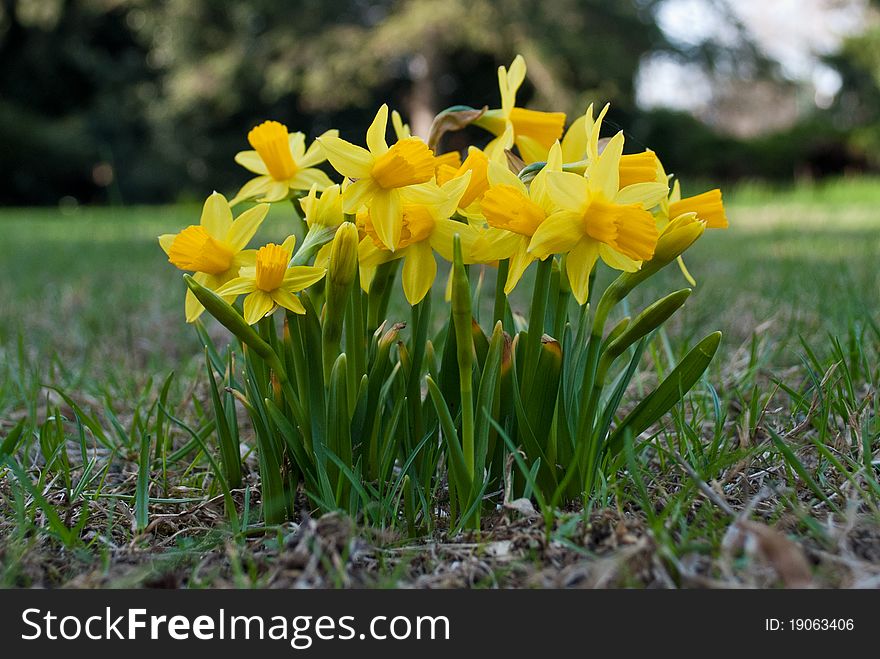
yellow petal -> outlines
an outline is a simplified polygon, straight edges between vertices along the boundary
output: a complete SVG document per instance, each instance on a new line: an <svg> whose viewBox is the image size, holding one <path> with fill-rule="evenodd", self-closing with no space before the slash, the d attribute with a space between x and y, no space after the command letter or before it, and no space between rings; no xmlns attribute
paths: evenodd
<svg viewBox="0 0 880 659"><path fill-rule="evenodd" d="M458 233L461 243L463 260L467 264L474 263L478 260L474 257L474 246L479 235L478 230L468 224L448 219L438 219L435 223L433 231L428 242L432 248L438 252L445 260L452 262L454 250L454 236Z"/></svg>
<svg viewBox="0 0 880 659"><path fill-rule="evenodd" d="M200 223L212 238L219 240L223 240L232 224L232 213L229 204L224 196L218 192L214 192L206 200L203 207Z"/></svg>
<svg viewBox="0 0 880 659"><path fill-rule="evenodd" d="M160 246L167 255L170 247L177 235L178 234L163 234L158 237L158 239Z"/></svg>
<svg viewBox="0 0 880 659"><path fill-rule="evenodd" d="M328 159L326 153L323 147L319 141L315 140L304 153L301 159L297 160L298 167L303 168L311 168ZM322 134L318 139L326 137L338 137L338 130L332 129Z"/></svg>
<svg viewBox="0 0 880 659"><path fill-rule="evenodd" d="M416 305L423 299L432 286L437 273L437 265L430 246L425 242L412 244L407 251L403 267L402 280L405 296L411 305Z"/></svg>
<svg viewBox="0 0 880 659"><path fill-rule="evenodd" d="M229 202L230 206L234 206L245 200L257 198L265 195L273 181L271 177L266 175L256 177L245 183L233 199Z"/></svg>
<svg viewBox="0 0 880 659"><path fill-rule="evenodd" d="M432 181L428 182L409 186L400 189L401 200L407 204L430 206L435 206L440 205L447 201L447 195L443 188ZM451 179L448 183L456 179Z"/></svg>
<svg viewBox="0 0 880 659"><path fill-rule="evenodd" d="M225 242L236 252L244 249L253 237L269 211L269 204L259 204L242 213L239 217L234 220L225 237Z"/></svg>
<svg viewBox="0 0 880 659"><path fill-rule="evenodd" d="M593 107L591 103L587 111L587 127L590 135L588 147L589 155L589 161L594 162L598 157L598 143L603 120L611 105L607 103L600 112L597 118L593 121Z"/></svg>
<svg viewBox="0 0 880 659"><path fill-rule="evenodd" d="M501 95L502 106L505 116L509 116L510 113L515 106L516 94L518 90L525 78L527 70L524 58L518 54L512 63L509 70L502 66L498 70L499 87Z"/></svg>
<svg viewBox="0 0 880 659"><path fill-rule="evenodd" d="M392 112L392 123L395 134L398 140L405 139L412 137L412 133L408 124L404 123L399 113L396 110Z"/></svg>
<svg viewBox="0 0 880 659"><path fill-rule="evenodd" d="M243 308L245 321L251 325L255 324L264 317L273 311L275 307L275 302L269 294L261 290L255 290L246 297L244 301Z"/></svg>
<svg viewBox="0 0 880 659"><path fill-rule="evenodd" d="M313 185L317 186L317 190L322 191L334 184L326 173L316 168L300 169L288 182L290 188L296 190L309 190Z"/></svg>
<svg viewBox="0 0 880 659"><path fill-rule="evenodd" d="M579 242L584 235L582 227L582 216L569 211L560 211L549 216L540 224L532 237L528 250L537 257L542 259L552 254L561 254L569 251Z"/></svg>
<svg viewBox="0 0 880 659"><path fill-rule="evenodd" d="M305 153L305 135L301 132L297 131L289 134L288 139L291 154L298 167L302 167L301 161Z"/></svg>
<svg viewBox="0 0 880 659"><path fill-rule="evenodd" d="M233 268L240 269L244 267L255 267L257 250L253 249L245 249L238 252L233 259Z"/></svg>
<svg viewBox="0 0 880 659"><path fill-rule="evenodd" d="M377 266L405 255L405 249L394 252L380 247L376 245L372 238L366 237L360 241L358 248L358 256L359 262L362 268L369 268L373 269Z"/></svg>
<svg viewBox="0 0 880 659"><path fill-rule="evenodd" d="M492 262L511 257L515 249L521 244L528 245L529 239L518 234L506 230L493 227L480 232L473 243L473 254L476 261L481 262Z"/></svg>
<svg viewBox="0 0 880 659"><path fill-rule="evenodd" d="M564 136L561 144L563 161L569 163L575 162L586 159L588 155L588 141L587 120L586 115L582 115L573 122Z"/></svg>
<svg viewBox="0 0 880 659"><path fill-rule="evenodd" d="M370 176L375 157L368 151L336 136L324 135L317 140L324 149L327 157L333 167L342 175L356 179L361 179Z"/></svg>
<svg viewBox="0 0 880 659"><path fill-rule="evenodd" d="M259 201L264 202L276 202L286 199L289 195L289 186L287 181L279 181L271 180L266 191Z"/></svg>
<svg viewBox="0 0 880 659"><path fill-rule="evenodd" d="M621 189L614 198L615 203L623 205L638 204L647 209L652 208L660 203L660 201L666 197L668 192L668 187L665 183L651 182L644 182L630 185Z"/></svg>
<svg viewBox="0 0 880 659"><path fill-rule="evenodd" d="M626 256L617 251L610 246L605 244L599 244L599 253L602 259L606 264L615 269L627 272L635 272L639 270L641 266L641 262Z"/></svg>
<svg viewBox="0 0 880 659"><path fill-rule="evenodd" d="M307 312L298 297L288 290L281 289L277 289L270 294L273 301L280 306L293 312L302 315Z"/></svg>
<svg viewBox="0 0 880 659"><path fill-rule="evenodd" d="M588 167L589 185L591 192L601 194L609 201L614 199L619 189L619 165L624 145L624 136L622 130L612 138L596 161Z"/></svg>
<svg viewBox="0 0 880 659"><path fill-rule="evenodd" d="M379 109L373 121L367 130L366 139L367 146L370 152L374 157L378 157L387 152L389 148L385 138L385 134L387 129L388 109L387 104L383 104Z"/></svg>
<svg viewBox="0 0 880 659"><path fill-rule="evenodd" d="M256 289L255 279L248 277L237 277L225 283L216 290L217 294L221 296L235 296L250 293Z"/></svg>
<svg viewBox="0 0 880 659"><path fill-rule="evenodd" d="M326 273L325 268L312 266L295 266L288 269L284 275L283 286L286 290L293 291L300 291L307 288L323 278Z"/></svg>
<svg viewBox="0 0 880 659"><path fill-rule="evenodd" d="M548 152L548 148L532 137L522 135L518 135L515 140L516 145L523 160L527 164L538 162L546 161Z"/></svg>
<svg viewBox="0 0 880 659"><path fill-rule="evenodd" d="M185 297L185 318L187 323L193 323L200 317L205 310L203 306L198 300L192 290L187 289Z"/></svg>
<svg viewBox="0 0 880 659"><path fill-rule="evenodd" d="M508 275L504 290L505 294L509 295L513 290L530 264L535 260L534 256L528 252L529 239L524 236L517 236L517 243L510 257Z"/></svg>
<svg viewBox="0 0 880 659"><path fill-rule="evenodd" d="M402 206L399 191L395 189L389 190L377 190L373 196L370 207L370 217L379 239L385 246L394 251L399 244L402 230Z"/></svg>
<svg viewBox="0 0 880 659"><path fill-rule="evenodd" d="M568 253L565 259L566 276L568 277L573 295L580 305L586 304L589 294L589 279L598 257L601 245L592 239L585 237Z"/></svg>
<svg viewBox="0 0 880 659"><path fill-rule="evenodd" d="M524 195L528 196L528 191L525 185L519 177L511 171L509 167L494 161L490 161L488 165L487 173L490 186L507 185L515 187L521 191Z"/></svg>
<svg viewBox="0 0 880 659"><path fill-rule="evenodd" d="M252 172L259 175L268 175L268 169L256 150L246 150L236 154L234 158L235 162Z"/></svg>
<svg viewBox="0 0 880 659"><path fill-rule="evenodd" d="M185 318L187 323L192 323L199 318L205 309L195 296L191 290L187 288L185 299ZM203 287L207 285L209 276L205 273L195 273L192 278Z"/></svg>
<svg viewBox="0 0 880 659"><path fill-rule="evenodd" d="M568 172L549 172L546 179L549 197L556 205L565 210L582 213L590 201L589 184L583 176Z"/></svg>
<svg viewBox="0 0 880 659"><path fill-rule="evenodd" d="M378 189L374 182L369 177L355 181L343 189L342 197L343 209L345 213L355 213L368 203Z"/></svg>

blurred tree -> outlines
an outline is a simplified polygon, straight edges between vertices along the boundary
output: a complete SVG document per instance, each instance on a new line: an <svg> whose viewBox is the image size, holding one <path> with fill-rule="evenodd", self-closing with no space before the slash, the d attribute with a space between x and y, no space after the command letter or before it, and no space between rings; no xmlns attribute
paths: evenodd
<svg viewBox="0 0 880 659"><path fill-rule="evenodd" d="M656 23L656 11L664 0L555 0L552 4L533 0L247 0L224 4L207 0L0 0L0 163L9 175L0 180L0 200L4 203L54 203L67 194L83 201L159 202L187 196L202 197L213 188L229 192L242 182L242 171L232 162L233 153L246 147L247 130L270 117L314 136L332 126L356 142L382 100L401 110L416 132L424 135L436 111L455 103L498 106L496 68L521 51L529 63L529 78L518 99L522 104L580 114L590 101L613 102L612 122L630 126L636 116L634 78L642 58L663 51L678 57L718 61L718 47L670 44Z"/></svg>
<svg viewBox="0 0 880 659"><path fill-rule="evenodd" d="M880 166L880 0L873 0L869 3L873 9L863 32L845 40L840 51L825 59L841 74L842 88L830 110L837 128L851 132L850 143L852 150L864 155L874 167Z"/></svg>

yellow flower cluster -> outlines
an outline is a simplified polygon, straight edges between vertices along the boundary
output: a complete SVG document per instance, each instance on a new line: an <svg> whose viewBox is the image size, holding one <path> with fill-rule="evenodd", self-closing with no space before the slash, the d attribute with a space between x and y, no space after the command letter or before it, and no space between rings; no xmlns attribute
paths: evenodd
<svg viewBox="0 0 880 659"><path fill-rule="evenodd" d="M257 175L229 202L216 192L206 201L200 224L159 239L172 265L194 273L197 281L229 301L245 293L244 316L251 325L280 306L297 313L304 312L295 294L323 278L329 249L318 252L312 266L294 263L294 239L253 250L244 249L267 214L268 204L299 197L310 233L320 227L326 244L343 221L355 222L359 236L358 256L362 285L368 286L372 271L382 263L403 258L402 282L406 298L412 306L420 302L434 283L437 271L435 253L451 262L455 235L459 234L465 263L510 263L504 290L509 295L532 262L558 256L577 303L586 304L591 271L599 259L612 268L633 273L652 260L662 233L690 224L699 233L705 227L728 226L719 189L682 199L678 181L672 185L657 155L651 151L624 155L624 133L599 139L607 105L595 118L592 105L565 130L565 114L516 107L516 93L526 77L526 62L518 55L510 67L498 67L501 108L480 113L472 122L495 135L485 148L470 147L463 161L457 153L436 154L422 138L414 136L396 113L391 113L396 140L390 146L386 140L389 109L382 105L365 135L366 149L340 138L336 130L326 132L306 148L305 136L275 121L265 121L247 134L253 150L237 153L235 161ZM203 310L190 292L186 301L186 319L192 322ZM230 206L254 199L260 203L233 220ZM344 180L336 185L318 166L326 160Z"/></svg>

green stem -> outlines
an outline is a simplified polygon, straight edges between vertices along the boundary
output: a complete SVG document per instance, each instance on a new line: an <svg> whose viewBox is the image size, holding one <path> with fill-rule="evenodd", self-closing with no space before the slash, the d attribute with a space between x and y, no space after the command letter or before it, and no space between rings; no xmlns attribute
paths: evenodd
<svg viewBox="0 0 880 659"><path fill-rule="evenodd" d="M346 352L352 358L347 360L349 412L353 414L361 378L366 372L365 359L365 332L362 302L362 293L359 285L355 283L350 292L348 303L346 307L345 323L344 328L345 334Z"/></svg>
<svg viewBox="0 0 880 659"><path fill-rule="evenodd" d="M499 261L497 272L496 285L493 315L493 325L499 321L504 322L508 302L507 297L504 291L509 270L509 259L503 259Z"/></svg>
<svg viewBox="0 0 880 659"><path fill-rule="evenodd" d="M369 291L367 319L367 331L372 334L378 328L382 318L386 312L393 282L399 262L399 258L377 266Z"/></svg>
<svg viewBox="0 0 880 659"><path fill-rule="evenodd" d="M549 291L550 279L553 260L549 257L539 262L534 285L529 324L526 340L523 368L520 377L522 384L522 396L526 398L531 380L529 376L537 364L541 344L541 340L544 333L544 319Z"/></svg>
<svg viewBox="0 0 880 659"><path fill-rule="evenodd" d="M461 438L465 465L469 478L473 483L475 462L474 449L474 417L472 387L473 379L474 346L473 342L471 296L469 281L461 257L460 241L456 235L455 247L456 251L455 257L452 293L452 303L453 323L456 341L456 348L461 400L462 431Z"/></svg>
<svg viewBox="0 0 880 659"><path fill-rule="evenodd" d="M423 435L421 388L421 372L424 359L431 305L431 291L429 290L421 301L412 308L411 359L411 365L407 385L407 394L412 424L412 439L414 444L420 442Z"/></svg>

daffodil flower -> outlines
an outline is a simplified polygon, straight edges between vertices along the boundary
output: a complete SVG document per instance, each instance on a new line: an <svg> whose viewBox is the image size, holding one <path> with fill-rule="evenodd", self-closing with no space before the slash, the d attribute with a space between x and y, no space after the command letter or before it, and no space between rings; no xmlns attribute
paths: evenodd
<svg viewBox="0 0 880 659"><path fill-rule="evenodd" d="M252 129L248 134L248 140L254 150L246 150L236 154L235 161L258 176L247 182L230 203L234 205L244 200L257 198L261 201L274 202L287 198L290 190L308 190L315 184L320 191L332 184L328 176L315 166L327 159L319 142L314 142L306 150L304 133L298 132L289 134L285 125L275 121L266 121ZM330 130L321 137L338 135L338 131Z"/></svg>
<svg viewBox="0 0 880 659"><path fill-rule="evenodd" d="M367 150L335 136L322 136L318 140L325 149L330 162L339 173L355 181L343 190L343 210L347 213L356 213L363 205L368 205L373 224L381 242L392 251L397 249L401 240L401 223L402 203L400 194L402 188L428 182L434 177L435 160L432 152L420 138L412 137L397 141L393 146L389 147L385 138L388 114L388 106L382 104L366 134Z"/></svg>
<svg viewBox="0 0 880 659"><path fill-rule="evenodd" d="M396 252L385 249L372 218L372 208L369 216L364 218L364 227L367 235L359 244L359 260L362 268L372 268L394 259L404 258L402 277L403 288L406 298L411 305L416 305L424 298L436 278L437 265L433 252L439 253L441 257L451 262L453 258L454 234L460 234L465 263L475 263L472 252L477 233L476 229L467 224L450 219L455 212L461 197L469 185L470 173L454 179L440 186L433 182L411 187L403 191L401 238Z"/></svg>
<svg viewBox="0 0 880 659"><path fill-rule="evenodd" d="M598 257L613 268L630 272L638 270L642 262L652 257L659 233L654 218L647 209L654 207L667 195L666 184L653 182L639 183L620 189L619 167L624 143L623 133L618 133L610 141L604 150L587 169L584 176L566 172L549 172L547 182L550 198L560 209L545 219L536 230L528 250L540 259L552 254L565 254L565 269L575 297L580 304L585 304L588 297L589 277Z"/></svg>
<svg viewBox="0 0 880 659"><path fill-rule="evenodd" d="M497 151L507 148L503 143L503 135L508 125L513 127L514 141L524 161L528 164L545 160L552 145L561 137L565 122L565 114L560 112L543 112L516 107L516 95L526 76L526 65L522 55L517 55L509 70L503 66L498 67L498 76L502 108L488 111L473 123L482 127L497 136L485 149L490 156Z"/></svg>
<svg viewBox="0 0 880 659"><path fill-rule="evenodd" d="M254 265L241 268L238 277L228 282L215 292L222 296L235 298L242 294L246 295L243 305L245 322L252 325L273 312L279 306L298 314L305 314L305 309L295 293L302 291L323 278L326 273L326 268L311 266L289 266L292 256L295 243L295 236L290 236L280 245L270 243L257 250Z"/></svg>
<svg viewBox="0 0 880 659"><path fill-rule="evenodd" d="M170 262L181 270L194 272L194 280L204 287L215 290L236 276L241 267L254 264L256 251L245 249L266 216L269 208L268 204L260 204L244 212L233 221L230 205L222 194L214 192L204 203L199 225L190 225L177 234L162 234L158 239ZM205 309L189 289L185 299L185 314L187 323L194 322Z"/></svg>
<svg viewBox="0 0 880 659"><path fill-rule="evenodd" d="M546 180L550 172L561 171L562 163L561 147L557 142L551 149L545 166L535 177L528 187L506 167L495 162L488 163L488 178L491 186L484 194L480 203L480 209L489 226L478 238L474 246L474 254L481 261L486 262L509 258L509 269L504 291L509 296L530 264L538 258L528 250L532 237L541 224L556 208L547 190Z"/></svg>

